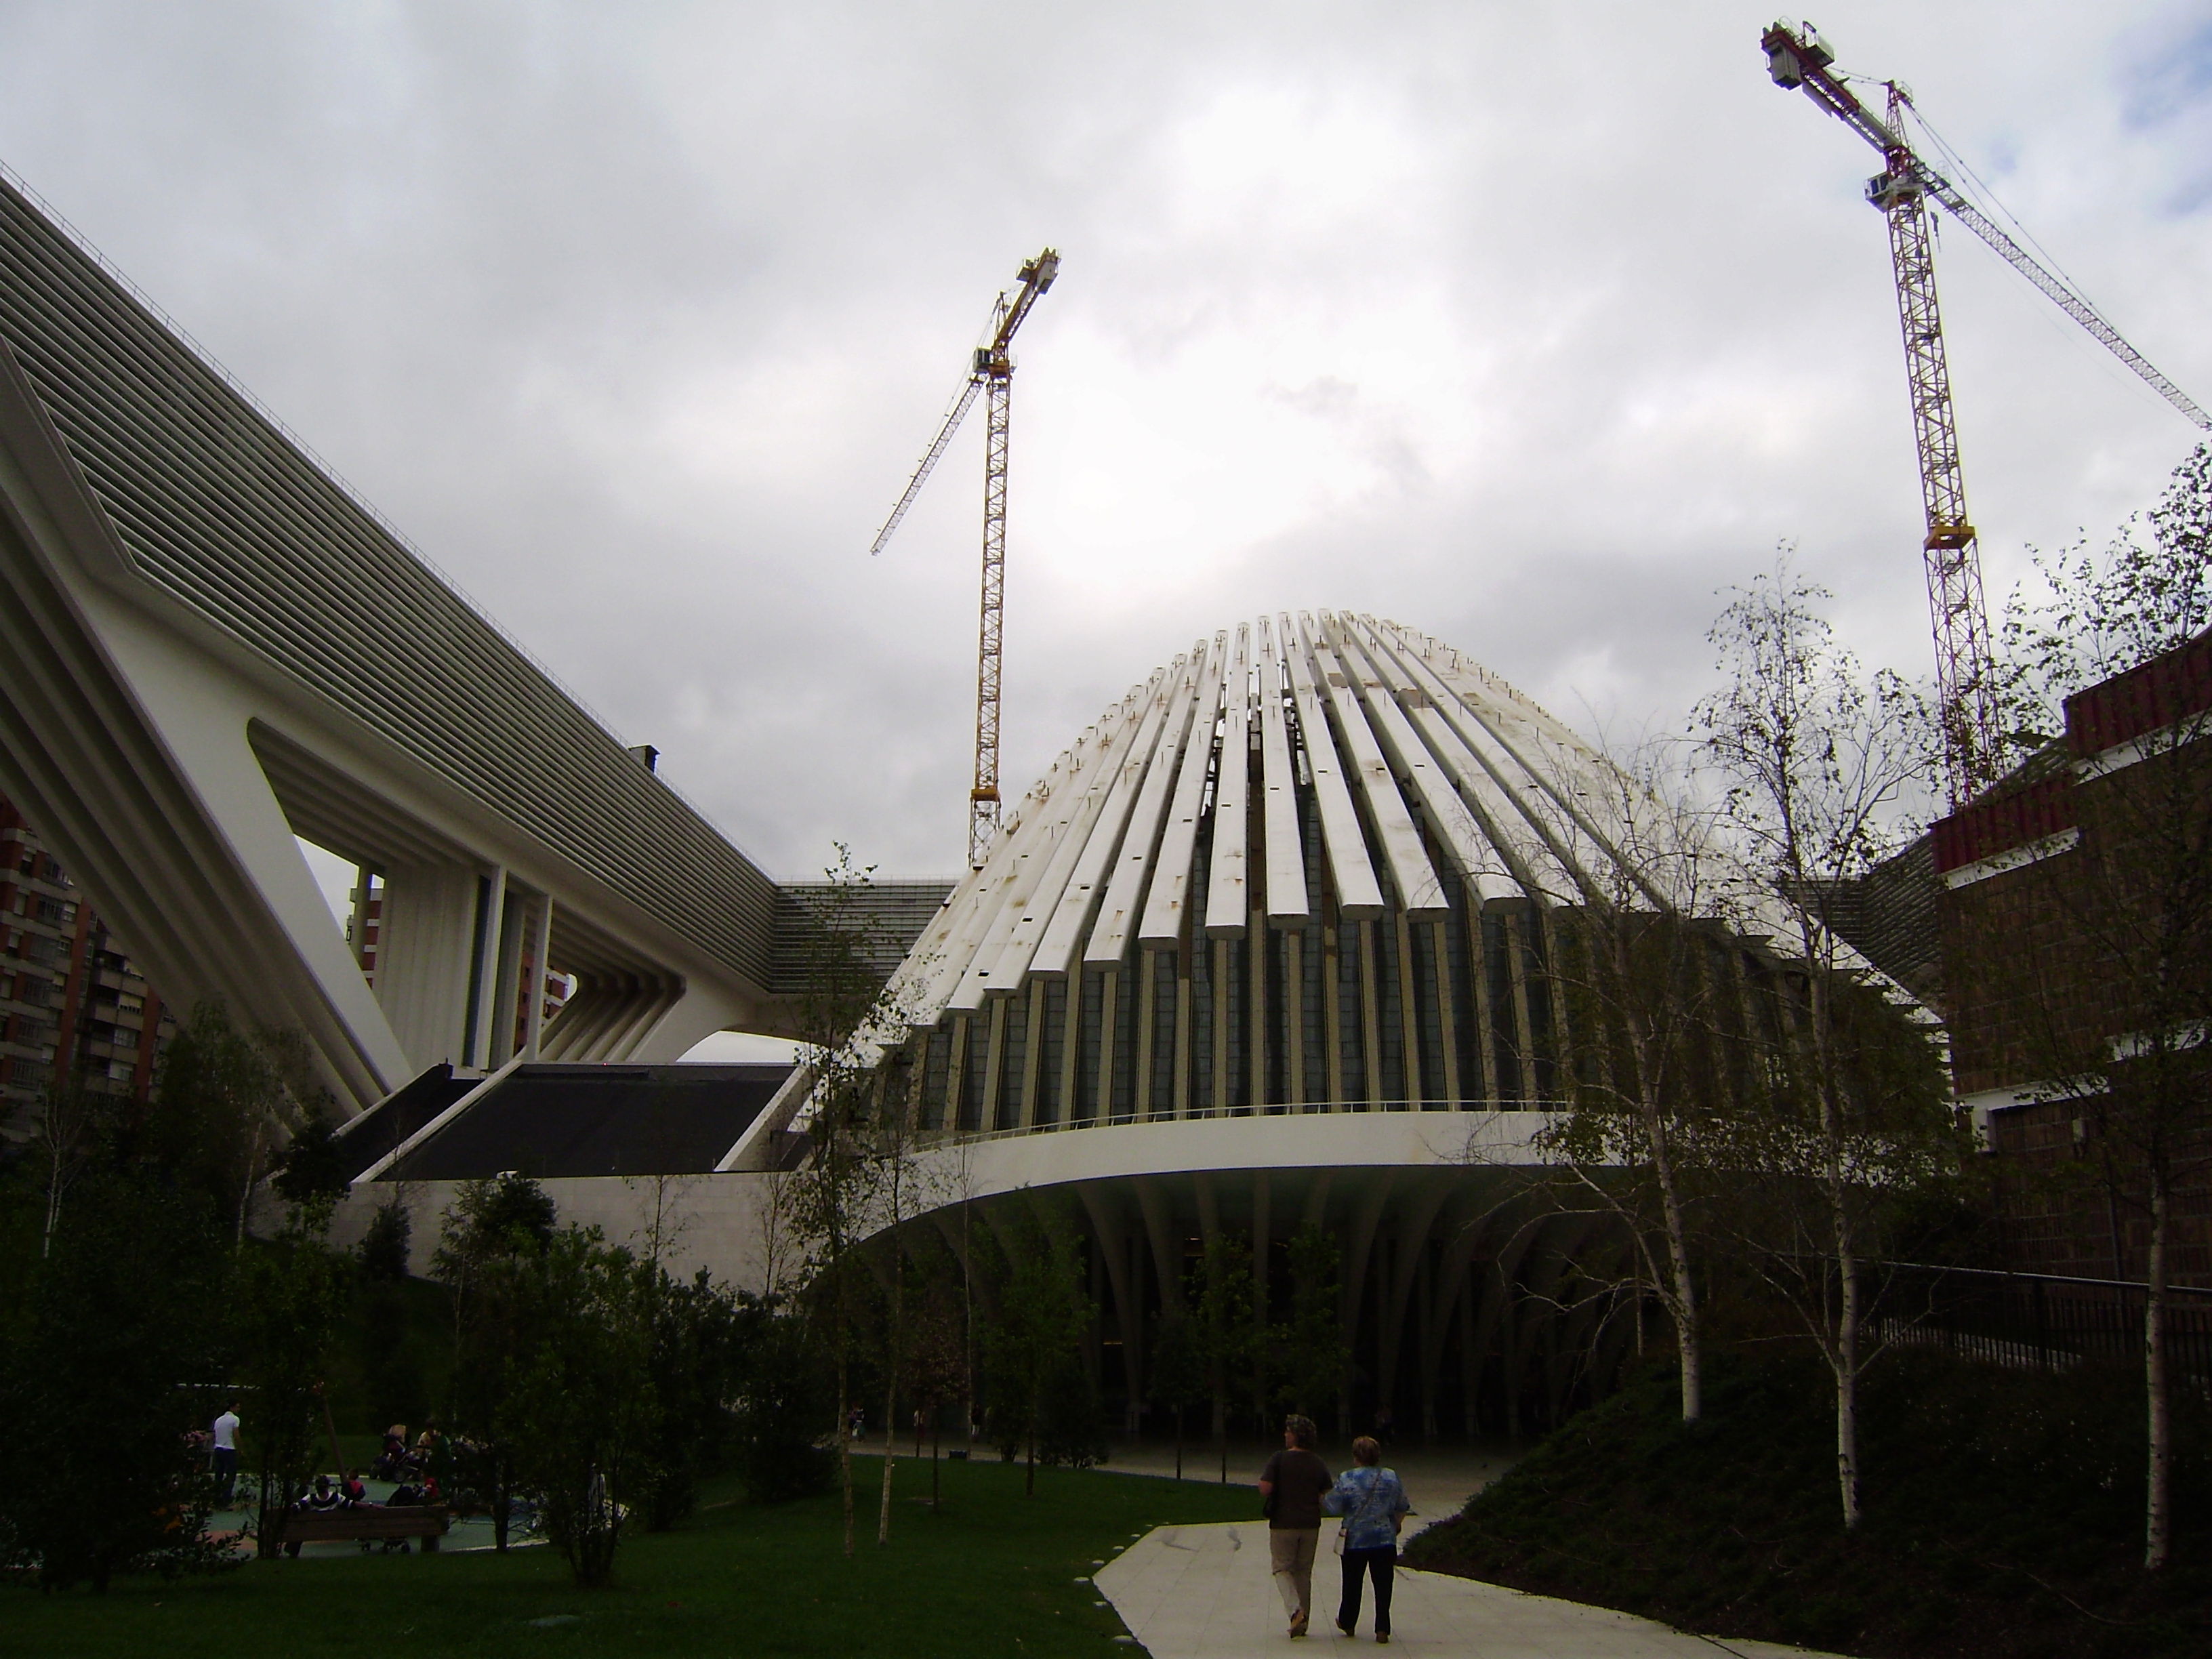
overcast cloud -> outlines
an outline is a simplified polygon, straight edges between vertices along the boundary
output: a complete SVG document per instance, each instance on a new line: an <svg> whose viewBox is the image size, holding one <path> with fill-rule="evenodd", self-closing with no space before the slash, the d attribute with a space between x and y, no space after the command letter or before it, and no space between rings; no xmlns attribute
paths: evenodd
<svg viewBox="0 0 2212 1659"><path fill-rule="evenodd" d="M1462 647L1575 724L1632 730L1677 722L1711 675L1703 631L1721 599L1793 537L1867 657L1919 675L1929 660L1913 464L1882 224L1858 194L1875 159L1845 129L1766 81L1753 5L1310 4L112 4L0 3L0 155L629 741L659 744L667 777L774 873L817 871L836 837L890 873L952 872L962 860L972 712L981 423L964 434L884 558L866 550L938 420L994 294L1048 241L1065 265L1020 339L1014 409L1004 775L1015 795L1098 710L1197 635L1267 609L1327 606L1378 611ZM1909 81L1926 113L2132 341L2202 402L2212 398L2212 5L1832 3L1817 16L1850 70ZM1940 267L1967 473L1994 608L2038 545L2104 533L2154 495L2193 434L1960 228L1945 228Z"/></svg>

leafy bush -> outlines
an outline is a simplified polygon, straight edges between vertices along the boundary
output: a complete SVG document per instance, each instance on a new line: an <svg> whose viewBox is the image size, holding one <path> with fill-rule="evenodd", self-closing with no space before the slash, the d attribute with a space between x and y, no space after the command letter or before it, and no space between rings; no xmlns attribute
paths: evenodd
<svg viewBox="0 0 2212 1659"><path fill-rule="evenodd" d="M201 1539L213 1498L212 1482L185 1438L197 1423L198 1394L177 1383L221 1378L223 1250L212 1209L198 1194L174 1192L130 1176L105 1171L81 1181L61 1214L27 1312L0 1360L0 1418L11 1426L10 1479L0 1484L0 1536L17 1563L35 1565L42 1586L64 1589L84 1582L104 1592L115 1573L149 1566L169 1571L215 1565L220 1556Z"/></svg>

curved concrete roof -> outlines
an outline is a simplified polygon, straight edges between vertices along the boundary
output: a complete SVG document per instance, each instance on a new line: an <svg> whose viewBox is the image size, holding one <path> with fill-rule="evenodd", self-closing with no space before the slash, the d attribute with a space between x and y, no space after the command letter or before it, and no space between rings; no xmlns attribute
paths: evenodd
<svg viewBox="0 0 2212 1659"><path fill-rule="evenodd" d="M1023 799L985 865L958 886L893 982L915 1029L1047 982L1205 939L1243 939L1256 924L1273 929L1401 914L1419 921L1444 918L1460 901L1458 883L1479 908L1522 902L1544 909L1600 896L1633 905L1729 915L1784 938L1789 919L1691 823L1518 691L1449 646L1387 619L1326 612L1264 617L1197 642L1102 714Z"/></svg>

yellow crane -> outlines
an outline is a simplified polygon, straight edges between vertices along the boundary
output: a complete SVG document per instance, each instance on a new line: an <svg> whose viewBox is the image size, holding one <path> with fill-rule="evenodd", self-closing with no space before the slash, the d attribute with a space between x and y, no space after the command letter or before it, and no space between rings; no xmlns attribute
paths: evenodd
<svg viewBox="0 0 2212 1659"><path fill-rule="evenodd" d="M882 552L980 392L988 395L975 768L970 798L969 858L971 867L981 867L1001 822L999 778L1000 712L1010 395L1013 366L1009 350L1012 338L1035 303L1054 284L1060 262L1056 251L1048 246L1018 271L1018 289L1000 294L994 307L988 343L975 349L966 378L945 421L871 548L871 556Z"/></svg>
<svg viewBox="0 0 2212 1659"><path fill-rule="evenodd" d="M1935 279L1929 202L1964 224L2195 425L2212 430L2212 417L2124 340L2073 285L2037 260L1916 150L1906 132L1907 117L1918 118L1909 91L1894 81L1882 82L1884 110L1877 114L1833 66L1836 55L1812 25L1777 21L1760 37L1771 78L1778 87L1802 92L1880 152L1884 169L1867 181L1865 195L1887 221L1927 526L1923 551L1936 643L1948 787L1954 809L1993 780L2002 768L1992 707L1991 656L1974 526L1968 514Z"/></svg>

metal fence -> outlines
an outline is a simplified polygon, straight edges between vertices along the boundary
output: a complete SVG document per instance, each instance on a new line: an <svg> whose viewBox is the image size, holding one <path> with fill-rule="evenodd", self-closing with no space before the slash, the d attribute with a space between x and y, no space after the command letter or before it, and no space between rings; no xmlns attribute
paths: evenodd
<svg viewBox="0 0 2212 1659"><path fill-rule="evenodd" d="M1966 1358L2023 1369L2067 1370L2087 1362L2142 1364L2145 1286L2140 1283L1899 1263L1880 1271L1871 1281L1881 1285L1876 1326L1881 1337L1902 1345L1936 1347ZM2212 1290L2172 1288L2167 1304L2166 1344L2172 1373L2212 1385Z"/></svg>

